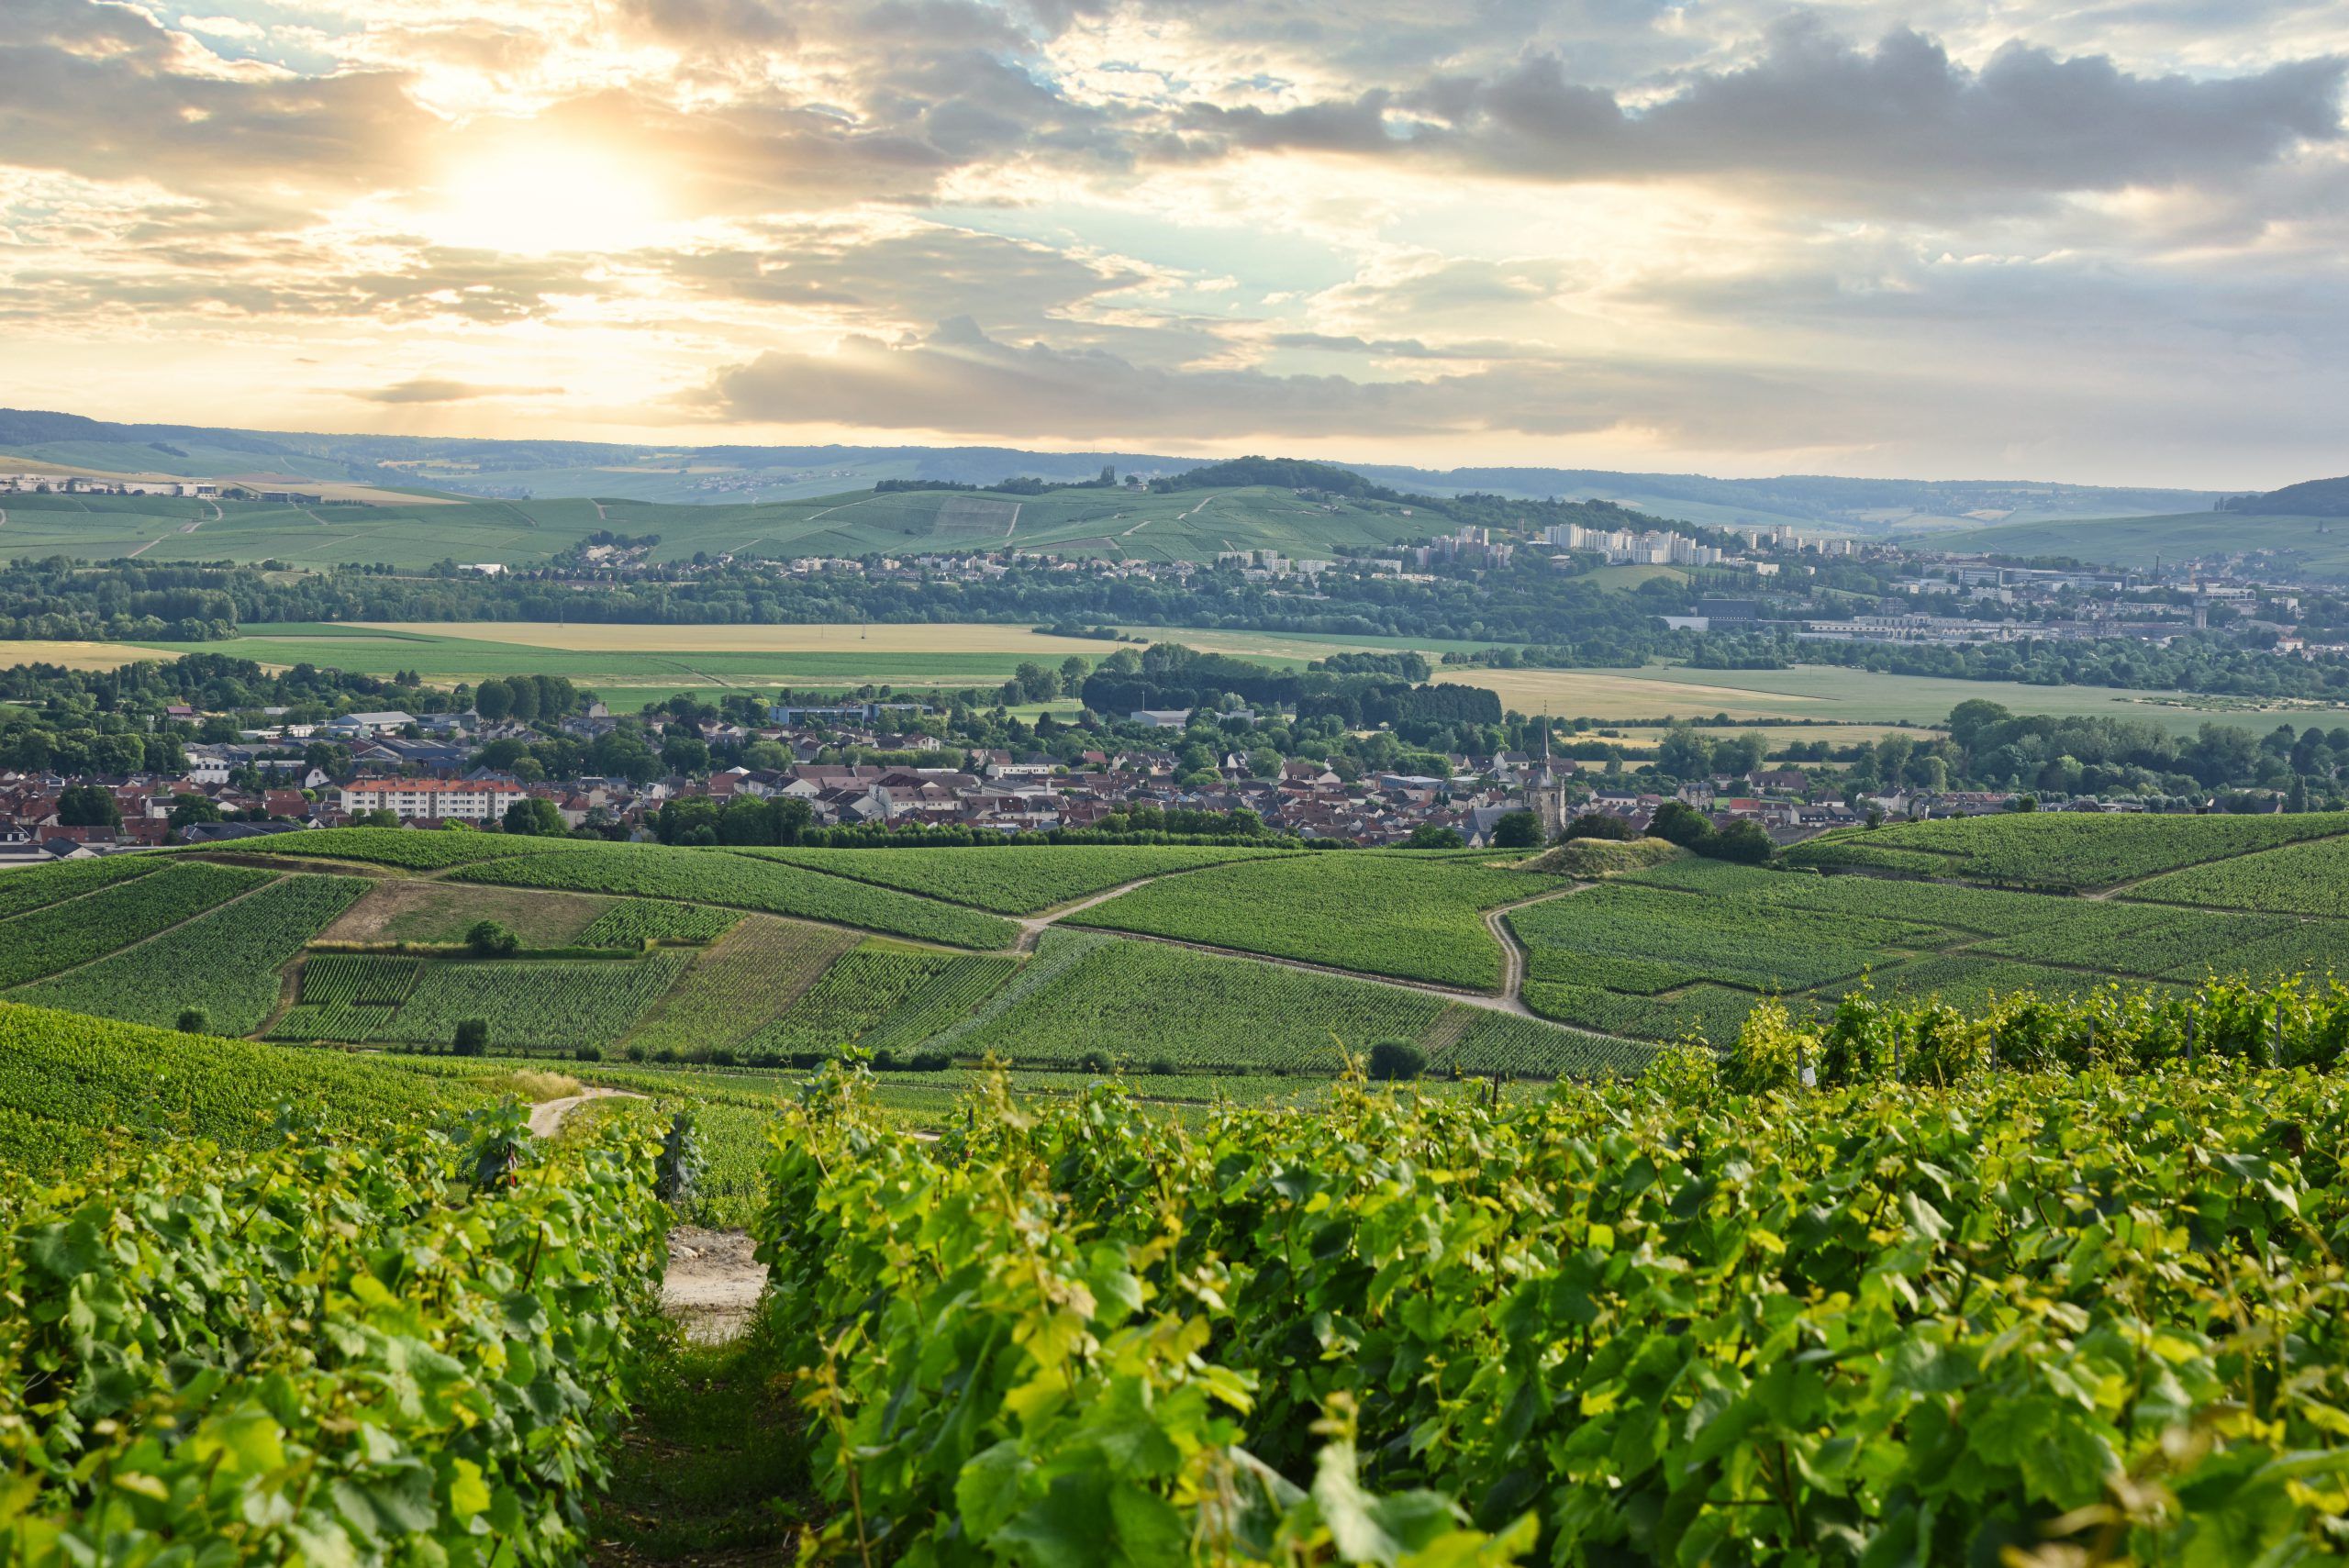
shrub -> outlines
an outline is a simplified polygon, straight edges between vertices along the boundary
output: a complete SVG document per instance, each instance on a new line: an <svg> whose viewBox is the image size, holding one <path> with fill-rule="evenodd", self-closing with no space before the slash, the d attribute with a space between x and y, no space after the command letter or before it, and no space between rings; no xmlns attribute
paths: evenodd
<svg viewBox="0 0 2349 1568"><path fill-rule="evenodd" d="M940 1072L947 1070L952 1066L952 1056L944 1051L926 1051L915 1052L907 1062L907 1068L917 1072Z"/></svg>
<svg viewBox="0 0 2349 1568"><path fill-rule="evenodd" d="M1113 1070L1112 1059L1105 1052L1097 1050L1089 1050L1077 1056L1075 1064L1079 1072L1097 1073L1107 1073Z"/></svg>
<svg viewBox="0 0 2349 1568"><path fill-rule="evenodd" d="M208 1032L209 1019L206 1010L199 1006L189 1006L182 1009L178 1015L175 1027L179 1032L199 1034Z"/></svg>
<svg viewBox="0 0 2349 1568"><path fill-rule="evenodd" d="M467 931L465 940L468 949L478 957L508 957L519 948L519 938L513 930L495 920L485 918L474 923Z"/></svg>
<svg viewBox="0 0 2349 1568"><path fill-rule="evenodd" d="M488 1046L489 1033L487 1022L480 1018L469 1018L458 1022L453 1036L453 1052L458 1055L477 1057L485 1054Z"/></svg>
<svg viewBox="0 0 2349 1568"><path fill-rule="evenodd" d="M586 1062L602 1062L605 1059L605 1052L599 1048L593 1045L583 1045L576 1048L573 1053L574 1060Z"/></svg>
<svg viewBox="0 0 2349 1568"><path fill-rule="evenodd" d="M1397 1038L1389 1038L1374 1041L1368 1051L1367 1074L1372 1080L1386 1082L1408 1081L1419 1078L1426 1069L1427 1060L1425 1051L1409 1040Z"/></svg>
<svg viewBox="0 0 2349 1568"><path fill-rule="evenodd" d="M1622 841L1629 841L1642 836L1639 829L1624 819L1601 812L1588 812L1576 817L1567 827L1562 836L1563 840L1594 839Z"/></svg>

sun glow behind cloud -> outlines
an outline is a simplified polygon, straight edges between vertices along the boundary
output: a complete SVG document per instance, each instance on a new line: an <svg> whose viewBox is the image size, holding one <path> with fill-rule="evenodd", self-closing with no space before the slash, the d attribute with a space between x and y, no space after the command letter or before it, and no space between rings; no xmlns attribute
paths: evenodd
<svg viewBox="0 0 2349 1568"><path fill-rule="evenodd" d="M1724 0L1669 9L1560 1L1431 9L1420 0L1253 0L1246 8L1141 0L220 0L192 23L147 0L0 0L0 399L132 417L613 439L704 422L712 439L934 439L1650 466L1980 473L2022 454L2050 477L2280 483L2338 442L2326 413L2349 398L2349 142L2338 124L2343 34L2307 0L2240 0L2240 17L2011 0ZM2277 454L2249 474L2231 467L2247 439Z"/></svg>

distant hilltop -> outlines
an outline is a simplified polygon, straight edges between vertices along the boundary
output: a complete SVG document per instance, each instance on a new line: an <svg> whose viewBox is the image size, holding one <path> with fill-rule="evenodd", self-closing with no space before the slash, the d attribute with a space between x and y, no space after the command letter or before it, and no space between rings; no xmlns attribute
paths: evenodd
<svg viewBox="0 0 2349 1568"><path fill-rule="evenodd" d="M2228 497L2219 503L2216 509L2249 515L2323 517L2349 517L2349 476L2304 482L2263 494Z"/></svg>
<svg viewBox="0 0 2349 1568"><path fill-rule="evenodd" d="M675 504L761 504L844 494L878 485L1007 487L1008 481L1074 485L1094 480L1105 468L1148 484L1183 476L1195 486L1204 467L1230 475L1219 483L1306 485L1337 495L1493 496L1510 501L1606 501L1660 518L1718 528L1769 527L1881 537L2007 523L2205 512L2228 498L2227 492L2076 485L2029 480L1934 481L1791 475L1755 479L1542 467L1417 468L1384 463L1315 464L1286 458L1214 459L1119 451L1046 452L1003 447L684 446L281 432L176 425L113 423L68 413L0 409L0 468L9 457L90 471L207 478L266 471L290 484L299 480L513 499L588 498Z"/></svg>

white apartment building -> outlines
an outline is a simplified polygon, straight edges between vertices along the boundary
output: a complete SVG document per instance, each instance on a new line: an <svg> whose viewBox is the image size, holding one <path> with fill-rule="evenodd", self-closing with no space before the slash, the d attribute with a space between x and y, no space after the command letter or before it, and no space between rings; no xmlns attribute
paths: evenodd
<svg viewBox="0 0 2349 1568"><path fill-rule="evenodd" d="M502 817L507 807L529 793L513 784L423 779L361 779L340 788L340 804L347 814L387 808L404 820L420 817L483 821Z"/></svg>

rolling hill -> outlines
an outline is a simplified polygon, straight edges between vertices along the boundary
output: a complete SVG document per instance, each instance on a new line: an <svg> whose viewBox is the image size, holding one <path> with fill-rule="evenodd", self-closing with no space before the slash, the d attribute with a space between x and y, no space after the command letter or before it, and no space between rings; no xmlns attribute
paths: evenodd
<svg viewBox="0 0 2349 1568"><path fill-rule="evenodd" d="M1932 540L1935 549L2029 557L2057 556L2112 566L2149 568L2158 560L2170 564L2241 556L2265 556L2280 568L2312 578L2349 580L2349 526L2337 517L2266 515L2247 516L2232 511L2207 510L2162 516L2026 522L1938 535Z"/></svg>
<svg viewBox="0 0 2349 1568"><path fill-rule="evenodd" d="M0 409L0 467L6 454L105 472L214 476L262 470L324 480L416 486L494 497L740 506L832 498L892 479L990 484L1016 475L1066 483L1093 478L1104 465L1148 479L1185 473L1203 459L1137 452L1041 452L997 447L673 446L251 431L161 424L117 424L70 414ZM1941 482L1798 476L1749 479L1540 467L1425 468L1348 462L1355 472L1393 489L1442 497L1479 492L1516 499L1605 499L1661 517L1710 527L1773 525L1880 535L1998 521L2176 513L2210 506L2219 493L1995 480Z"/></svg>

